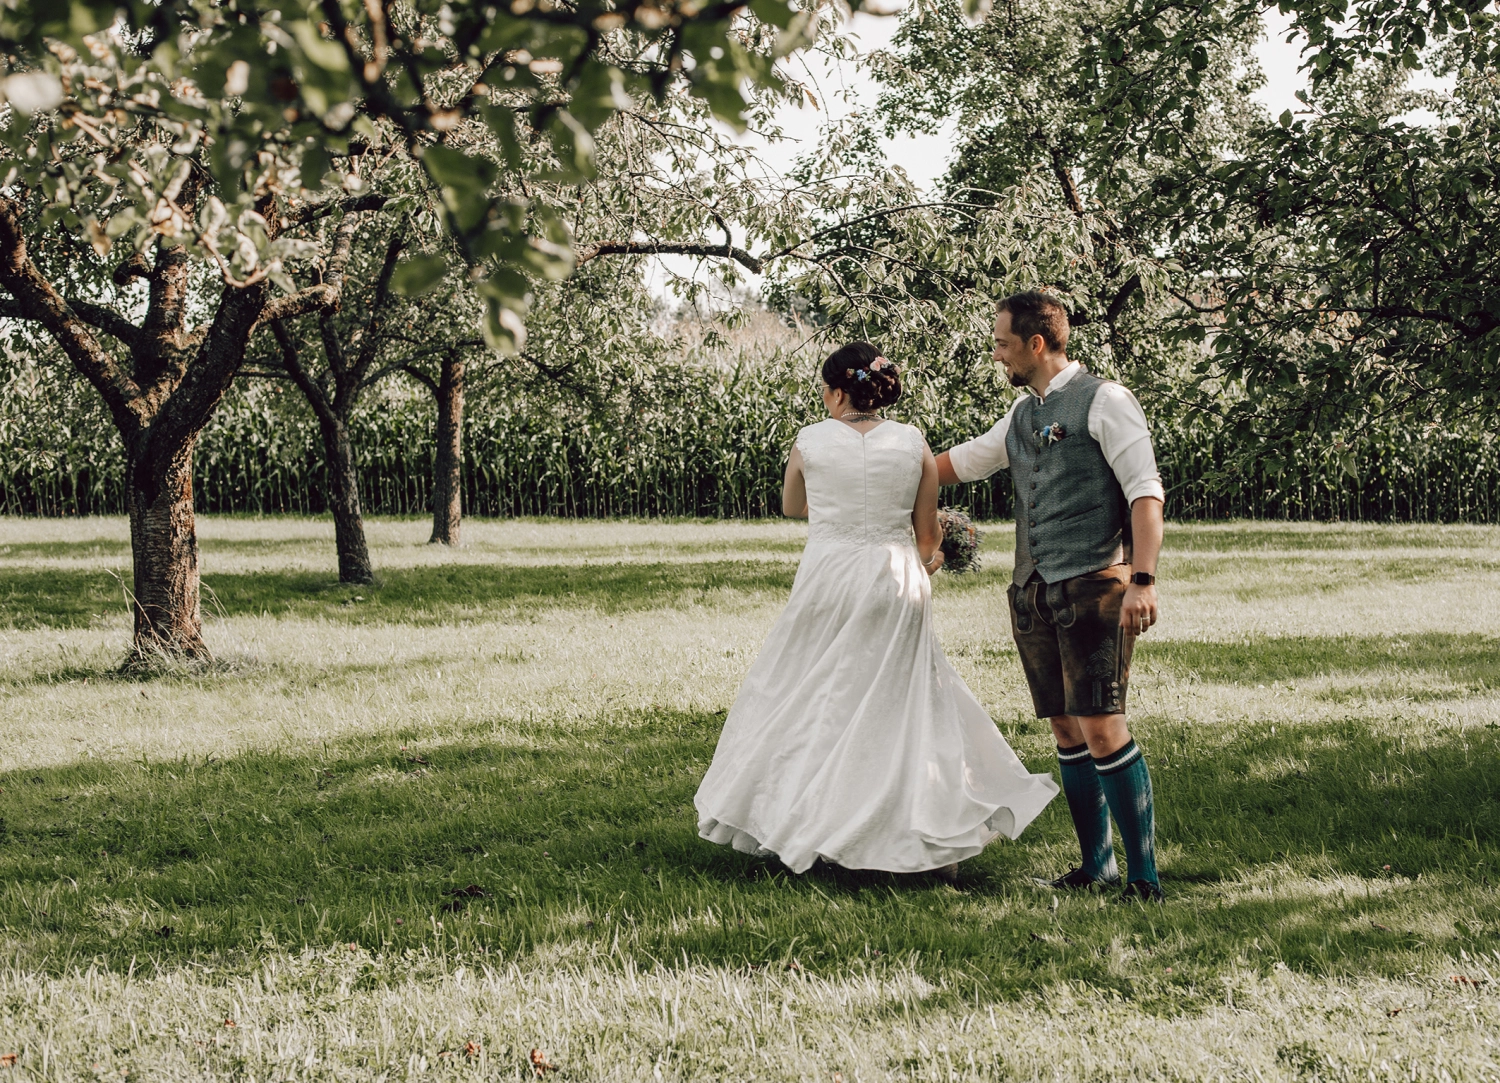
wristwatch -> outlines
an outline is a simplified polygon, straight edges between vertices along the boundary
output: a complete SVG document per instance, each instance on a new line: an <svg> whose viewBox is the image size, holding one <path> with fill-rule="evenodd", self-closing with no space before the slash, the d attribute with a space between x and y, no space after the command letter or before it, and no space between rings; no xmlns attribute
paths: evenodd
<svg viewBox="0 0 1500 1083"><path fill-rule="evenodd" d="M1156 577L1154 574L1145 572L1134 572L1131 576L1130 581L1131 585L1144 586L1154 585L1156 581Z"/></svg>

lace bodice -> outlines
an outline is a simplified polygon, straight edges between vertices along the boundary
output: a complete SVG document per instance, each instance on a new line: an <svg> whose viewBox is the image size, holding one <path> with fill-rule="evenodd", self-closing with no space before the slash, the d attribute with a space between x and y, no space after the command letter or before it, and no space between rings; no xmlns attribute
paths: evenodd
<svg viewBox="0 0 1500 1083"><path fill-rule="evenodd" d="M920 430L888 419L862 435L856 428L832 418L803 428L795 441L803 459L809 508L809 541L833 541L856 544L911 543L911 516L920 480L925 442Z"/></svg>

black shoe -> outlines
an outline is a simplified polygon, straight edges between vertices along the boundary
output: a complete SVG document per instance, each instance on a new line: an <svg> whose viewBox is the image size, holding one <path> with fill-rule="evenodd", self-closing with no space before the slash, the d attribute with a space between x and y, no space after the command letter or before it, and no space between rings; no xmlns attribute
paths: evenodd
<svg viewBox="0 0 1500 1083"><path fill-rule="evenodd" d="M1164 899L1164 892L1158 883L1144 880L1136 880L1128 883L1118 901L1127 903L1136 901L1162 903Z"/></svg>
<svg viewBox="0 0 1500 1083"><path fill-rule="evenodd" d="M1119 882L1118 878L1111 880L1097 879L1090 876L1083 870L1077 867L1071 867L1068 873L1052 881L1038 881L1043 885L1059 890L1094 890L1100 888L1109 888L1118 886Z"/></svg>

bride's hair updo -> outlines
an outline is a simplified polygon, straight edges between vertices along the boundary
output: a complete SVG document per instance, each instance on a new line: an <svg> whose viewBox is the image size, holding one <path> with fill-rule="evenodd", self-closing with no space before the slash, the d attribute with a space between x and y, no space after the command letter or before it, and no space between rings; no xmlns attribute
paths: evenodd
<svg viewBox="0 0 1500 1083"><path fill-rule="evenodd" d="M882 409L898 401L902 393L902 387L897 367L881 355L875 346L867 342L855 342L846 345L833 352L822 366L822 378L831 389L846 391L854 409L863 412Z"/></svg>

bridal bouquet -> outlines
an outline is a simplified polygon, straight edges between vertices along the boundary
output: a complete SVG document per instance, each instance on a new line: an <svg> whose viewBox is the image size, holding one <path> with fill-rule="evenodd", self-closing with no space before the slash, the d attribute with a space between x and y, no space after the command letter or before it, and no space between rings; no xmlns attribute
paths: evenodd
<svg viewBox="0 0 1500 1083"><path fill-rule="evenodd" d="M957 574L976 571L980 568L980 544L983 535L966 513L958 509L940 508L938 514L942 537L940 547L944 555L942 569Z"/></svg>

